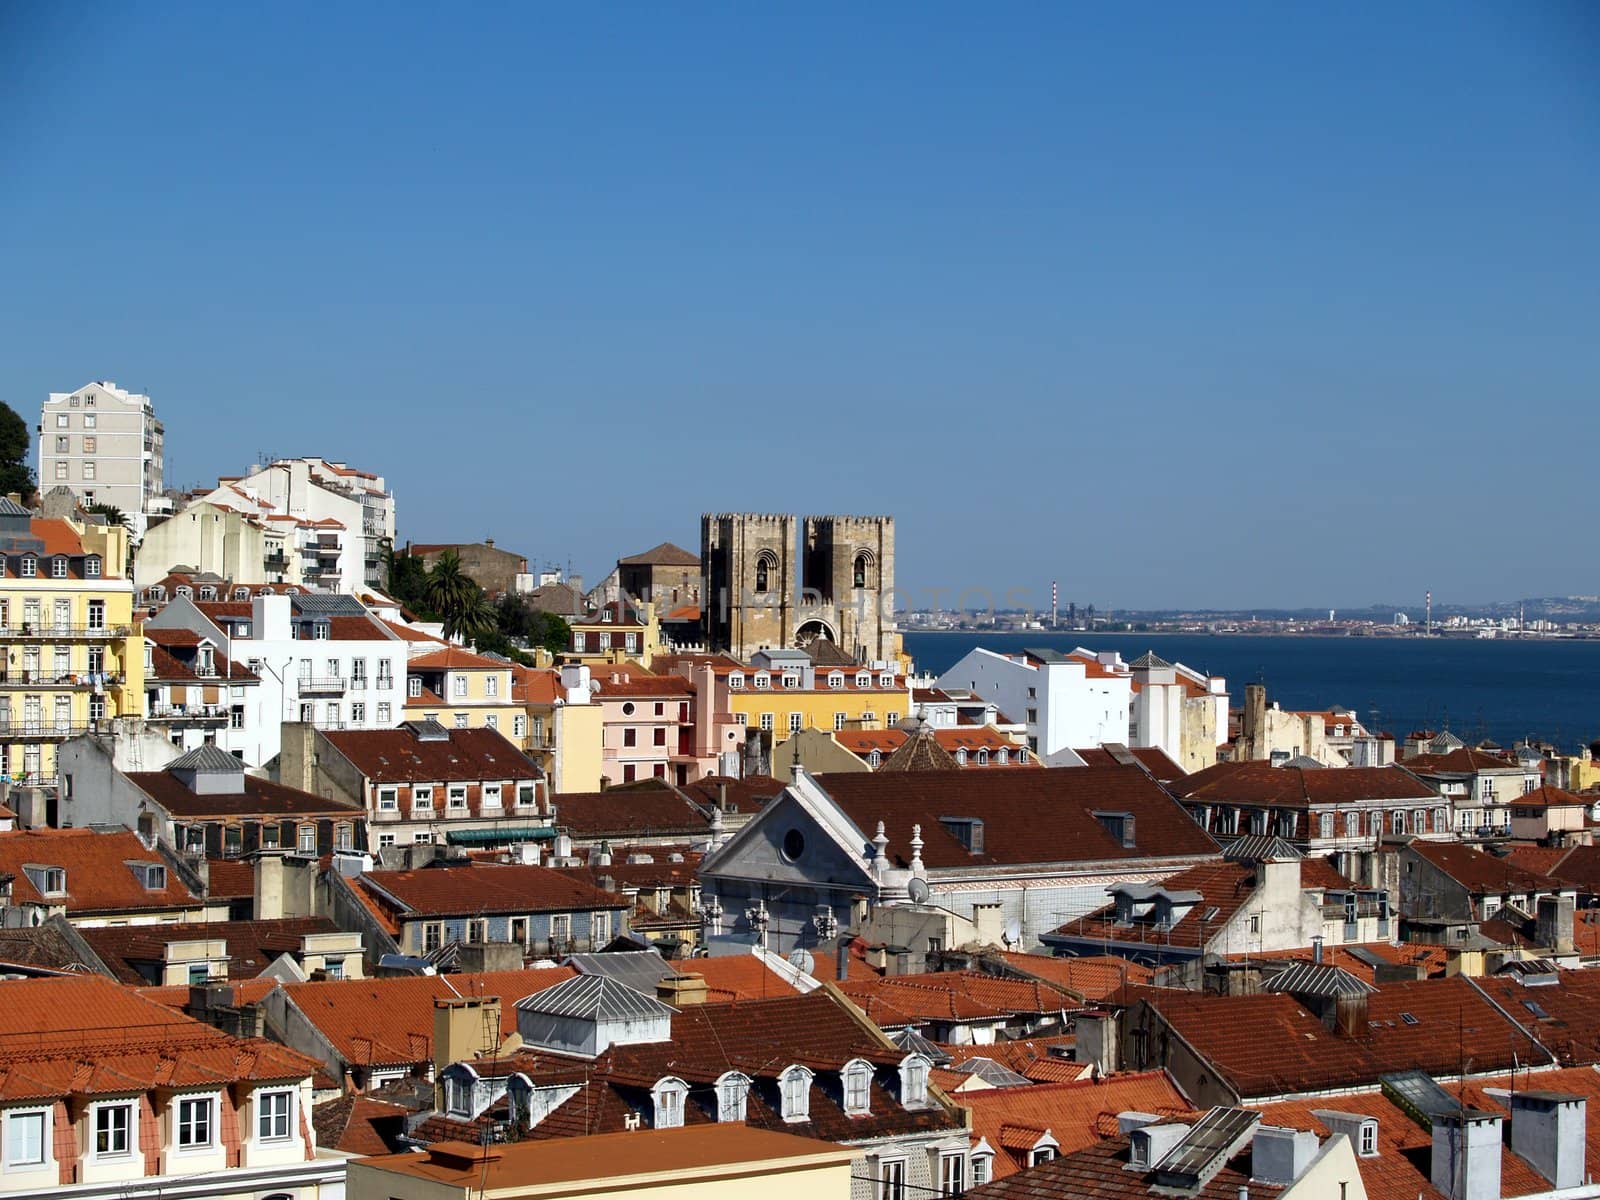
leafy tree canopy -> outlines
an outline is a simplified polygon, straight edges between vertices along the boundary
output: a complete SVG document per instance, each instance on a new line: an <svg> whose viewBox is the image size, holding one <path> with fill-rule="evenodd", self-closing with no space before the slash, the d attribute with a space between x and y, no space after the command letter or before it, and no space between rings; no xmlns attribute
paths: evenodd
<svg viewBox="0 0 1600 1200"><path fill-rule="evenodd" d="M16 492L27 502L35 490L33 473L28 463L31 454L32 438L27 422L10 407L0 402L0 495Z"/></svg>

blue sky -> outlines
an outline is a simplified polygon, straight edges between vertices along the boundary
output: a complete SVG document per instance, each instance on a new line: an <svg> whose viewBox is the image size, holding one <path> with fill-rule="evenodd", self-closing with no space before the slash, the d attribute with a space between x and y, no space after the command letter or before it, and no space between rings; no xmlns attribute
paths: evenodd
<svg viewBox="0 0 1600 1200"><path fill-rule="evenodd" d="M323 453L385 474L397 492L402 538L496 540L595 577L616 558L669 538L694 548L703 509L895 513L902 586L1022 588L1104 606L1361 604L1596 592L1593 450L1600 414L1600 7L1569 4L471 6L456 16L402 5L8 4L0 11L0 397L34 423L44 395L102 377L151 392L168 429L169 483L196 485L267 454Z"/></svg>

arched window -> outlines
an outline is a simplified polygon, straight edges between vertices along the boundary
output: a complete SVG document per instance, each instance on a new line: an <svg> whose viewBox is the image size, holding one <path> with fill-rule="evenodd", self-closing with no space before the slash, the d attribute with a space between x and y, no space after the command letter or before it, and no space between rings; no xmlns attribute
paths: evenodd
<svg viewBox="0 0 1600 1200"><path fill-rule="evenodd" d="M977 760L979 765L988 765L989 761L989 751L985 748L980 748L977 754Z"/></svg>
<svg viewBox="0 0 1600 1200"><path fill-rule="evenodd" d="M998 765L1007 765L1009 760L1009 752L1007 748L1002 747L996 753L996 761Z"/></svg>
<svg viewBox="0 0 1600 1200"><path fill-rule="evenodd" d="M809 1109L810 1087L813 1073L807 1068L797 1065L790 1065L779 1076L780 1104L780 1114L783 1120L790 1122L801 1122L809 1120Z"/></svg>
<svg viewBox="0 0 1600 1200"><path fill-rule="evenodd" d="M716 1085L719 1122L741 1122L746 1119L747 1099L751 1081L748 1076L736 1071L730 1071L718 1078Z"/></svg>
<svg viewBox="0 0 1600 1200"><path fill-rule="evenodd" d="M777 565L777 558L769 551L762 551L757 557L755 565L755 592L764 594L771 590L771 573Z"/></svg>
<svg viewBox="0 0 1600 1200"><path fill-rule="evenodd" d="M1391 831L1395 834L1403 835L1407 832L1406 825L1406 815L1404 810L1396 810L1391 815Z"/></svg>
<svg viewBox="0 0 1600 1200"><path fill-rule="evenodd" d="M867 579L870 563L870 556L863 551L855 556L853 570L853 586L858 589L867 587Z"/></svg>
<svg viewBox="0 0 1600 1200"><path fill-rule="evenodd" d="M870 1114L870 1087L873 1073L871 1065L864 1060L855 1059L845 1065L841 1073L845 1113L850 1116Z"/></svg>
<svg viewBox="0 0 1600 1200"><path fill-rule="evenodd" d="M955 754L955 760L958 766L966 766L968 758L967 751L963 748L958 748Z"/></svg>
<svg viewBox="0 0 1600 1200"><path fill-rule="evenodd" d="M880 750L872 749L869 755L869 766L875 769L881 765L882 758Z"/></svg>
<svg viewBox="0 0 1600 1200"><path fill-rule="evenodd" d="M652 1097L654 1110L653 1127L659 1129L682 1127L684 1123L684 1105L688 1087L684 1081L675 1077L665 1077L658 1081L652 1090Z"/></svg>
<svg viewBox="0 0 1600 1200"><path fill-rule="evenodd" d="M919 1054L910 1054L900 1063L901 1101L905 1108L919 1108L927 1106L928 1098L929 1059Z"/></svg>

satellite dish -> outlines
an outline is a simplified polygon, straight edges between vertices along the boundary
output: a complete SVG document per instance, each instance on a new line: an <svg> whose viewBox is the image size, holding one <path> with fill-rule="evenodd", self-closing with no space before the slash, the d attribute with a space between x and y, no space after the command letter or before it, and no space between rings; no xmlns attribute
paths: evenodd
<svg viewBox="0 0 1600 1200"><path fill-rule="evenodd" d="M931 898L931 890L926 880L919 877L912 877L907 885L908 895L913 902L919 904L927 904Z"/></svg>
<svg viewBox="0 0 1600 1200"><path fill-rule="evenodd" d="M787 957L787 961L798 970L803 973L809 975L813 973L815 963L812 954L803 948L796 948Z"/></svg>
<svg viewBox="0 0 1600 1200"><path fill-rule="evenodd" d="M1012 919L1005 922L1003 930L1003 938L1006 945L1011 946L1019 945L1021 941L1021 923L1019 919Z"/></svg>

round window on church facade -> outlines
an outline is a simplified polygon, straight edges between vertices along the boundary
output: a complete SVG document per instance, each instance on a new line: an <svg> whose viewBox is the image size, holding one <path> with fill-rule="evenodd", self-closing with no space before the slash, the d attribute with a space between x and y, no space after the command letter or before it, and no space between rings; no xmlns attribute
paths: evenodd
<svg viewBox="0 0 1600 1200"><path fill-rule="evenodd" d="M792 828L784 834L782 845L782 852L784 857L791 862L798 860L805 848L805 839L800 830Z"/></svg>

